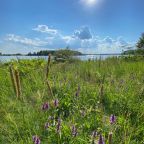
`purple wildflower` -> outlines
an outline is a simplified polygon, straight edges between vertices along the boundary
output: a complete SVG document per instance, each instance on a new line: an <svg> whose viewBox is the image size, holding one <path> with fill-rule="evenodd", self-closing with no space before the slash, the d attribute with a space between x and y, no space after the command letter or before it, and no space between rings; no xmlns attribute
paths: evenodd
<svg viewBox="0 0 144 144"><path fill-rule="evenodd" d="M58 107L59 103L58 99L55 99L54 102L54 106L57 107Z"/></svg>
<svg viewBox="0 0 144 144"><path fill-rule="evenodd" d="M34 144L40 144L40 138L38 136L34 136L32 137Z"/></svg>
<svg viewBox="0 0 144 144"><path fill-rule="evenodd" d="M110 117L110 124L114 124L116 122L116 118L115 115L112 114Z"/></svg>
<svg viewBox="0 0 144 144"><path fill-rule="evenodd" d="M48 110L49 108L50 107L48 102L44 103L42 106L42 110Z"/></svg>
<svg viewBox="0 0 144 144"><path fill-rule="evenodd" d="M103 138L101 134L100 134L98 142L98 144L105 144Z"/></svg>
<svg viewBox="0 0 144 144"><path fill-rule="evenodd" d="M77 136L78 132L77 131L77 127L76 129L75 125L73 125L71 130L72 132L72 134L75 138Z"/></svg>

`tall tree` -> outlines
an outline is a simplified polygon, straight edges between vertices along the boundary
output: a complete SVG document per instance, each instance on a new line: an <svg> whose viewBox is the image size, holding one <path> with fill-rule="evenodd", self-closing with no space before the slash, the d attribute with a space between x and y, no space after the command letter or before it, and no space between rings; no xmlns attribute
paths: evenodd
<svg viewBox="0 0 144 144"><path fill-rule="evenodd" d="M140 41L138 41L136 46L138 47L136 48L143 49L144 49L144 34L143 32L139 40Z"/></svg>

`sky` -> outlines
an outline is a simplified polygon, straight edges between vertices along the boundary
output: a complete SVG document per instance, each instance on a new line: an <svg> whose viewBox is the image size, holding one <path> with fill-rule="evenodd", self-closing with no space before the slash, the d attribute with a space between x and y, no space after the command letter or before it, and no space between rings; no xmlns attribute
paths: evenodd
<svg viewBox="0 0 144 144"><path fill-rule="evenodd" d="M119 53L125 50L129 49L133 49L140 36L144 31L144 12L143 10L144 0L0 0L0 53L24 53L33 52L41 50L53 50L68 47L72 49L80 51L84 53L96 53Z"/></svg>

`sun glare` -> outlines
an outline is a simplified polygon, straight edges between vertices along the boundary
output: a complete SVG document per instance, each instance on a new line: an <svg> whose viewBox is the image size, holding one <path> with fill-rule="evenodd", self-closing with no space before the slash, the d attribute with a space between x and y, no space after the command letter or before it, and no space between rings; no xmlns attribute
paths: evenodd
<svg viewBox="0 0 144 144"><path fill-rule="evenodd" d="M97 0L87 0L87 4L91 5L95 4Z"/></svg>
<svg viewBox="0 0 144 144"><path fill-rule="evenodd" d="M100 0L81 0L82 3L87 7L92 7L99 3Z"/></svg>

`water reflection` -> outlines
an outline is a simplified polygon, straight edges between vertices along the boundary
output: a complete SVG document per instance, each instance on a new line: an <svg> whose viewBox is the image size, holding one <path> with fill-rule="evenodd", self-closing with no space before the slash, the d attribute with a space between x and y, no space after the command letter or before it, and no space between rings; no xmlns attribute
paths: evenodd
<svg viewBox="0 0 144 144"><path fill-rule="evenodd" d="M12 60L27 59L45 59L45 60L49 57L45 56L0 56L0 61L3 62L7 62ZM79 59L82 60L88 60L91 59L89 60L102 59L103 60L110 57L115 57L113 56L117 57L121 55L82 55L80 56L74 56L74 57Z"/></svg>

